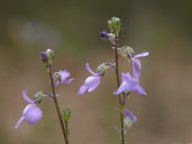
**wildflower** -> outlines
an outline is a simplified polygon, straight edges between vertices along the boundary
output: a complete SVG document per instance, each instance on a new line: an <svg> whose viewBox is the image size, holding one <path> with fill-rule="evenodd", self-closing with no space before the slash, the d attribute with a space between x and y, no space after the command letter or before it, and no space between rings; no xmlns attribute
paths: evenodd
<svg viewBox="0 0 192 144"><path fill-rule="evenodd" d="M133 72L134 78L138 79L140 75L141 67L141 63L139 59L139 58L144 57L149 55L149 52L142 52L142 53L132 56L131 59L133 70Z"/></svg>
<svg viewBox="0 0 192 144"><path fill-rule="evenodd" d="M125 109L124 114L125 115L124 122L125 127L128 128L131 126L133 126L131 125L137 121L137 120L136 116L132 113L129 111L127 110L129 109Z"/></svg>
<svg viewBox="0 0 192 144"><path fill-rule="evenodd" d="M53 76L54 81L54 85L58 85L62 83L67 84L68 84L73 80L75 79L73 78L68 79L69 75L70 77L70 72L69 72L66 70L60 70L59 72L55 72Z"/></svg>
<svg viewBox="0 0 192 144"><path fill-rule="evenodd" d="M131 76L129 72L126 74L127 73L122 73L122 83L118 89L114 92L114 95L118 95L122 93L122 92L126 94L128 94L128 92L133 91L137 92L139 94L147 95L147 94L144 89L140 86L139 80Z"/></svg>
<svg viewBox="0 0 192 144"><path fill-rule="evenodd" d="M100 83L101 81L101 75L102 74L93 72L88 63L86 63L86 69L93 75L91 76L90 76L85 80L83 85L81 86L79 90L78 95L79 96L85 93L86 90L88 90L88 92L91 92L95 90Z"/></svg>
<svg viewBox="0 0 192 144"><path fill-rule="evenodd" d="M109 39L108 38L108 35L109 33L105 31L103 31L100 33L100 37L105 40Z"/></svg>
<svg viewBox="0 0 192 144"><path fill-rule="evenodd" d="M15 128L18 128L22 121L25 119L27 120L29 124L34 124L40 120L42 116L42 112L40 108L36 102L37 102L36 100L32 100L27 96L26 91L25 89L22 94L24 99L28 102L30 103L25 107L25 109L23 111L21 116L16 125Z"/></svg>

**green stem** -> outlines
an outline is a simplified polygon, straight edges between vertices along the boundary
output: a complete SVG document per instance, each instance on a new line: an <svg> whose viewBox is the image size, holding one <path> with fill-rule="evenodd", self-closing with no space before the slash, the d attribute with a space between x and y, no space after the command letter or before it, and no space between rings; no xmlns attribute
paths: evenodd
<svg viewBox="0 0 192 144"><path fill-rule="evenodd" d="M59 119L63 134L64 138L65 144L69 144L67 135L65 131L65 127L63 121L60 111L59 105L57 100L56 95L54 84L52 74L52 69L50 65L48 68L49 72L49 76L51 81L51 85L53 96L53 100L56 108L57 114Z"/></svg>
<svg viewBox="0 0 192 144"><path fill-rule="evenodd" d="M118 89L120 85L119 71L118 56L118 37L116 36L114 45L115 49L115 59L116 69L115 69L117 84ZM124 144L124 128L123 117L122 106L124 105L122 100L122 98L123 100L122 95L117 96L119 97L119 107L120 115L120 119L121 131L120 129L121 135L121 144Z"/></svg>

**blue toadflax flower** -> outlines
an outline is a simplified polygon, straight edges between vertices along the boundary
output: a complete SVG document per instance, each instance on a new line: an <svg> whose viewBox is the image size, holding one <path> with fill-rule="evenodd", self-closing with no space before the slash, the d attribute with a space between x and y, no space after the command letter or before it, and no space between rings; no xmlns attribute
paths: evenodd
<svg viewBox="0 0 192 144"><path fill-rule="evenodd" d="M21 116L16 125L15 128L18 128L21 123L24 119L28 121L29 124L34 124L40 120L42 116L42 112L40 108L37 103L37 100L32 100L27 96L26 91L25 89L22 94L24 99L28 102L30 103L25 107L25 109L23 111Z"/></svg>
<svg viewBox="0 0 192 144"><path fill-rule="evenodd" d="M68 84L73 80L75 79L73 78L68 79L69 75L70 77L70 72L69 72L66 70L60 70L59 72L55 72L53 77L54 81L54 85L58 85L64 83L64 84Z"/></svg>
<svg viewBox="0 0 192 144"><path fill-rule="evenodd" d="M132 64L133 68L133 72L134 78L138 79L140 75L141 67L141 61L140 63L139 58L144 57L149 55L149 52L142 52L142 53L132 56L131 59Z"/></svg>
<svg viewBox="0 0 192 144"><path fill-rule="evenodd" d="M101 77L102 77L100 73L97 73L93 72L88 63L86 63L86 69L93 75L91 76L90 76L85 80L83 85L81 86L79 90L78 95L79 96L83 94L88 90L88 92L91 92L95 90L98 85L99 85L101 81Z"/></svg>
<svg viewBox="0 0 192 144"><path fill-rule="evenodd" d="M127 107L124 112L125 117L124 120L124 124L126 128L130 128L128 127L133 126L131 125L137 121L137 120L136 116L132 113L129 111L128 111Z"/></svg>
<svg viewBox="0 0 192 144"><path fill-rule="evenodd" d="M131 76L130 73L122 73L122 83L118 89L114 92L114 95L118 95L122 93L123 93L127 94L128 92L133 91L137 92L139 94L147 95L147 94L144 89L140 86L139 80Z"/></svg>

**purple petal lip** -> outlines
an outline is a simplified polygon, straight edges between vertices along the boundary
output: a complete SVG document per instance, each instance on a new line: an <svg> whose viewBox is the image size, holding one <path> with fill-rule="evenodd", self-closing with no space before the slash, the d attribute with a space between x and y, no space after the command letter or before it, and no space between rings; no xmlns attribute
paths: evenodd
<svg viewBox="0 0 192 144"><path fill-rule="evenodd" d="M79 96L83 94L88 90L89 94L90 93L96 89L100 83L101 81L101 77L99 76L89 76L85 81L83 85L81 86L79 90L78 95Z"/></svg>

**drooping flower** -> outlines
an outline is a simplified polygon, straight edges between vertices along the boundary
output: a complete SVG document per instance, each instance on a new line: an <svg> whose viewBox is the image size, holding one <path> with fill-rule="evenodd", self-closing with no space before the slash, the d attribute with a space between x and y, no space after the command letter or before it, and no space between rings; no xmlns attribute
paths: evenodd
<svg viewBox="0 0 192 144"><path fill-rule="evenodd" d="M137 120L136 116L132 113L126 108L124 112L125 117L124 120L124 125L127 129L128 128L131 126L133 126L131 125L137 121Z"/></svg>
<svg viewBox="0 0 192 144"><path fill-rule="evenodd" d="M149 54L149 52L142 52L142 53L135 55L131 57L131 61L133 69L133 74L134 78L138 79L140 75L141 69L141 63L139 59L139 58L148 56Z"/></svg>
<svg viewBox="0 0 192 144"><path fill-rule="evenodd" d="M55 72L53 76L54 81L54 85L58 85L64 83L64 84L68 84L73 80L75 79L73 78L69 78L68 80L69 75L70 77L70 72L69 72L66 70L60 70L59 72Z"/></svg>
<svg viewBox="0 0 192 144"><path fill-rule="evenodd" d="M78 96L83 95L88 89L88 92L91 92L95 90L100 83L101 81L101 77L102 77L100 73L97 73L93 72L88 63L86 63L86 65L85 65L87 70L93 75L88 77L87 77L85 81L84 80L84 84L80 87L78 94Z"/></svg>
<svg viewBox="0 0 192 144"><path fill-rule="evenodd" d="M114 93L114 95L118 95L122 93L123 93L127 94L128 92L133 91L139 94L147 95L147 94L144 89L140 86L139 80L131 76L129 72L126 74L127 73L122 73L122 83L119 87Z"/></svg>
<svg viewBox="0 0 192 144"><path fill-rule="evenodd" d="M27 120L28 123L30 124L34 124L38 122L41 118L42 116L42 112L40 108L37 103L37 100L32 100L27 96L26 91L25 89L22 94L24 99L29 103L25 108L22 113L22 114L15 127L17 129L21 123L24 119Z"/></svg>

